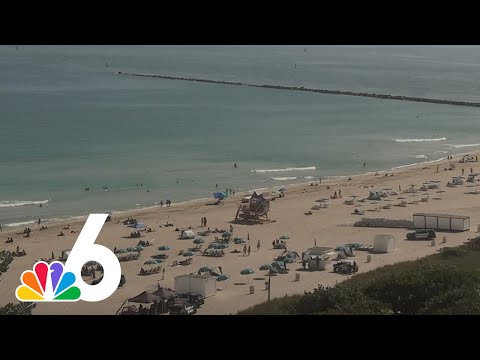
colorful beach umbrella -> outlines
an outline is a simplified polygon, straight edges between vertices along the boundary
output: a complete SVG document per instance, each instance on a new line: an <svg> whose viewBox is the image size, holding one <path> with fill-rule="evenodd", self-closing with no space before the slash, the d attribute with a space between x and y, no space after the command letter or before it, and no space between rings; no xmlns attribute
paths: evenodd
<svg viewBox="0 0 480 360"><path fill-rule="evenodd" d="M150 265L157 264L157 261L155 260L148 260L144 262L144 265Z"/></svg>
<svg viewBox="0 0 480 360"><path fill-rule="evenodd" d="M127 250L123 248L119 249L118 250L117 248L116 253L122 254L127 252Z"/></svg>
<svg viewBox="0 0 480 360"><path fill-rule="evenodd" d="M157 249L160 251L166 251L171 249L167 246L165 245L163 246L161 246Z"/></svg>

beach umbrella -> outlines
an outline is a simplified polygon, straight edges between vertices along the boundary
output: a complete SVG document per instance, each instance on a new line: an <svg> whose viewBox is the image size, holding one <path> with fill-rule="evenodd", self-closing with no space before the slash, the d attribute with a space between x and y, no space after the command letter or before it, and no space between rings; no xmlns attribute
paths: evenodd
<svg viewBox="0 0 480 360"><path fill-rule="evenodd" d="M227 196L229 195L224 192L215 192L214 194L214 198L221 200L222 200L227 197L229 197Z"/></svg>
<svg viewBox="0 0 480 360"><path fill-rule="evenodd" d="M117 249L116 253L118 253L122 254L127 252L127 250L123 248L119 249Z"/></svg>
<svg viewBox="0 0 480 360"><path fill-rule="evenodd" d="M261 266L260 265L259 270L270 270L273 266L269 264L265 264Z"/></svg>
<svg viewBox="0 0 480 360"><path fill-rule="evenodd" d="M214 249L225 249L229 247L229 245L227 244L216 244L218 245L214 246Z"/></svg>
<svg viewBox="0 0 480 360"><path fill-rule="evenodd" d="M163 299L167 299L175 296L175 292L165 288L158 288L153 294L158 296L162 298Z"/></svg>
<svg viewBox="0 0 480 360"><path fill-rule="evenodd" d="M157 264L158 264L162 263L166 261L165 259L160 259L162 258L158 259L158 258L154 260Z"/></svg>
<svg viewBox="0 0 480 360"><path fill-rule="evenodd" d="M142 223L138 223L134 224L128 225L129 228L136 228L134 229L145 228L146 226L146 225Z"/></svg>
<svg viewBox="0 0 480 360"><path fill-rule="evenodd" d="M185 257L189 257L194 256L193 252L187 251L183 253L184 258Z"/></svg>
<svg viewBox="0 0 480 360"><path fill-rule="evenodd" d="M129 247L125 250L128 252L132 252L137 251L136 247Z"/></svg>
<svg viewBox="0 0 480 360"><path fill-rule="evenodd" d="M167 246L165 245L163 246L161 246L157 249L160 251L166 251L171 249Z"/></svg>
<svg viewBox="0 0 480 360"><path fill-rule="evenodd" d="M157 264L157 261L155 260L148 260L144 262L144 265L150 265Z"/></svg>
<svg viewBox="0 0 480 360"><path fill-rule="evenodd" d="M290 239L290 237L285 235L282 236L278 239L282 240L286 240Z"/></svg>
<svg viewBox="0 0 480 360"><path fill-rule="evenodd" d="M288 258L286 258L283 260L281 261L285 264L290 263L295 263L296 261L294 259L290 258L286 257Z"/></svg>
<svg viewBox="0 0 480 360"><path fill-rule="evenodd" d="M242 238L236 238L235 240L234 238L234 243L237 244L244 244L247 242Z"/></svg>
<svg viewBox="0 0 480 360"><path fill-rule="evenodd" d="M252 269L248 268L244 269L239 273L242 275L250 275L254 273L254 271Z"/></svg>
<svg viewBox="0 0 480 360"><path fill-rule="evenodd" d="M215 279L220 282L220 281L224 281L230 278L230 276L226 274L223 274L219 276Z"/></svg>
<svg viewBox="0 0 480 360"><path fill-rule="evenodd" d="M230 237L231 237L231 233L227 232L224 232L222 235L223 238Z"/></svg>
<svg viewBox="0 0 480 360"><path fill-rule="evenodd" d="M220 245L220 244L216 242L213 242L208 245L208 249L215 248L216 248L216 246Z"/></svg>
<svg viewBox="0 0 480 360"><path fill-rule="evenodd" d="M137 251L143 251L144 249L144 247L140 245L138 245L135 247Z"/></svg>
<svg viewBox="0 0 480 360"><path fill-rule="evenodd" d="M275 261L271 263L272 266L276 268L284 268L285 266L285 264L281 261Z"/></svg>
<svg viewBox="0 0 480 360"><path fill-rule="evenodd" d="M279 256L274 260L277 261L282 261L286 259L287 257L285 255L281 255Z"/></svg>
<svg viewBox="0 0 480 360"><path fill-rule="evenodd" d="M198 271L199 274L207 272L209 272L212 270L210 269L212 268L208 267L204 266L206 267L201 267Z"/></svg>
<svg viewBox="0 0 480 360"><path fill-rule="evenodd" d="M204 240L200 238L196 238L198 239L194 239L193 242L195 244L203 244L204 242Z"/></svg>

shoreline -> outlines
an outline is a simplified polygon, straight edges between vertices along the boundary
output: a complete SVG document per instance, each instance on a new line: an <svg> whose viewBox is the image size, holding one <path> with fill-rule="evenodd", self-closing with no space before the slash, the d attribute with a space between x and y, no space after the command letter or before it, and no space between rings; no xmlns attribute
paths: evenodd
<svg viewBox="0 0 480 360"><path fill-rule="evenodd" d="M334 175L322 177L321 184L319 184L318 179L312 179L305 182L293 183L284 185L280 184L243 191L236 192L235 196L229 196L226 200L229 204L233 200L237 201L256 190L262 190L266 192L275 191L276 188L283 187L294 192L298 191L300 188L314 184L330 186L339 185L346 182L348 178L353 179L348 182L353 184L357 181L361 181L368 178L377 179L383 178L383 176L375 176L375 174L383 174L387 173L392 174L404 173L430 165L446 163L451 162L458 163L458 157L468 154L473 155L480 155L480 150L469 152L454 154L452 160L446 160L446 156L438 159L398 166L393 168L356 174L346 175ZM136 214L147 214L156 210L169 209L165 205L162 207L158 204L139 208L116 211L112 212L112 217L120 215L126 217L130 217ZM81 222L85 222L89 215L75 215L65 218L56 218L52 221L45 220L41 225L51 226L55 227L70 224L76 225ZM215 202L215 198L200 198L192 199L176 203L172 203L170 208L186 210L190 208L194 208L199 205L204 205ZM10 226L2 223L3 233L7 233L19 230L29 226L28 224L38 227L37 220L33 220L22 222L22 225L14 226Z"/></svg>

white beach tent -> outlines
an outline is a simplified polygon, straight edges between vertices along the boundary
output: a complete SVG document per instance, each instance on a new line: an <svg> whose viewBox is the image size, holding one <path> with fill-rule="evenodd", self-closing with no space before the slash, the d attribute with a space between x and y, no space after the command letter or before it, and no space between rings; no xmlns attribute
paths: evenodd
<svg viewBox="0 0 480 360"><path fill-rule="evenodd" d="M195 237L195 233L191 230L183 230L180 236L180 239L194 239Z"/></svg>
<svg viewBox="0 0 480 360"><path fill-rule="evenodd" d="M374 241L374 247L373 251L376 252L383 253L387 253L393 251L395 248L395 239L393 235L381 234L379 234L375 236Z"/></svg>

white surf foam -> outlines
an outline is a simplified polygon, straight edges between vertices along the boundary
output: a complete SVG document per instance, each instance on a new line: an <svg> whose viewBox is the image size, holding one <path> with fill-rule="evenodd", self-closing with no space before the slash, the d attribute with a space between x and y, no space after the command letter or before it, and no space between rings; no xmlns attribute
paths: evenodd
<svg viewBox="0 0 480 360"><path fill-rule="evenodd" d="M12 201L0 201L0 208L12 207L16 207L30 205L35 205L46 204L50 201L48 200L44 200L36 201L30 200L22 201L18 200L14 200Z"/></svg>
<svg viewBox="0 0 480 360"><path fill-rule="evenodd" d="M280 181L293 180L297 179L297 177L271 177L272 180Z"/></svg>
<svg viewBox="0 0 480 360"><path fill-rule="evenodd" d="M308 179L314 179L314 177L312 176L306 176L303 178Z"/></svg>
<svg viewBox="0 0 480 360"><path fill-rule="evenodd" d="M445 144L447 145L454 148L458 148L471 147L476 147L480 146L480 143L475 143L477 144L460 144L456 145L452 144Z"/></svg>
<svg viewBox="0 0 480 360"><path fill-rule="evenodd" d="M447 158L443 157L442 158L435 160L423 162L413 163L411 164L398 166L391 169L392 171L409 167L412 167L420 165L426 165L435 163L446 159Z"/></svg>
<svg viewBox="0 0 480 360"><path fill-rule="evenodd" d="M35 222L33 219L32 221L28 221L15 223L4 224L3 226L8 227L16 227L28 225L34 224Z"/></svg>
<svg viewBox="0 0 480 360"><path fill-rule="evenodd" d="M445 137L441 137L443 138L413 138L401 139L403 138L396 139L393 141L400 143L419 142L427 142L444 141L448 139Z"/></svg>
<svg viewBox="0 0 480 360"><path fill-rule="evenodd" d="M293 168L274 169L256 169L250 171L252 172L260 173L273 172L278 172L297 171L316 170L316 167L314 166L311 166L307 167L300 167L296 168L292 167Z"/></svg>
<svg viewBox="0 0 480 360"><path fill-rule="evenodd" d="M419 154L421 155L416 155L415 158L420 159L426 159L429 157L423 154Z"/></svg>

